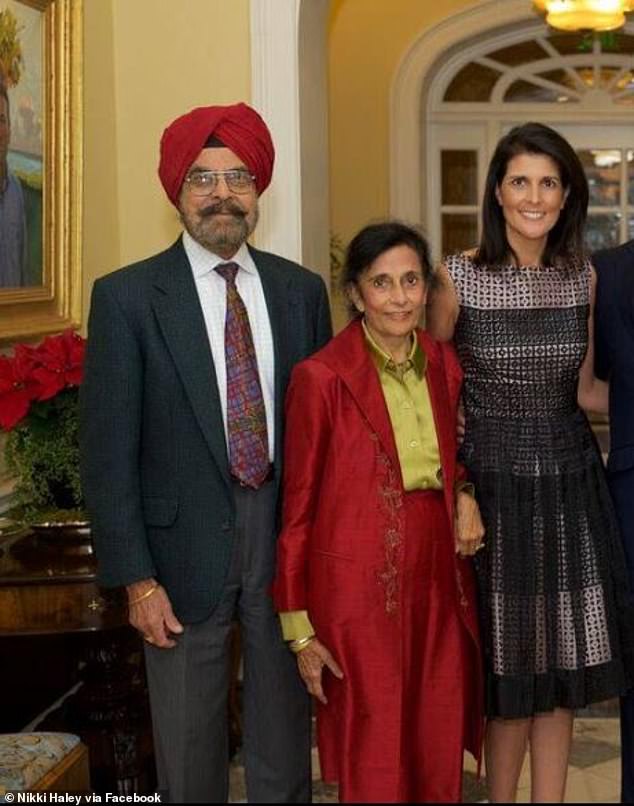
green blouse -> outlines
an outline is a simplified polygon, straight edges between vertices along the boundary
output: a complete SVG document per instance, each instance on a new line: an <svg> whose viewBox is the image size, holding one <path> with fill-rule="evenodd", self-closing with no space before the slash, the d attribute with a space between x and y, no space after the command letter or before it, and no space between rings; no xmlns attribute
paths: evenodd
<svg viewBox="0 0 634 806"><path fill-rule="evenodd" d="M381 349L369 332L364 321L363 326L367 346L378 373L392 427L405 491L442 489L442 479L439 449L427 383L425 377L427 359L416 337L412 333L412 344L407 360L401 364L396 364L392 358ZM305 610L279 613L284 640L289 641L311 636L315 633Z"/></svg>

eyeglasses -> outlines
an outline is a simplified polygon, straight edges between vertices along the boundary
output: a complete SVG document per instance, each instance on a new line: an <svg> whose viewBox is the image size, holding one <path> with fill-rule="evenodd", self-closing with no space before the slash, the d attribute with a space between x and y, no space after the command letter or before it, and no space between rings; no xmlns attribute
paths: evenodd
<svg viewBox="0 0 634 806"><path fill-rule="evenodd" d="M203 171L195 171L184 178L192 195L197 196L204 196L212 194L217 188L220 178L224 178L229 191L236 194L242 194L248 192L252 187L256 178L247 171L239 169L216 171L205 170Z"/></svg>

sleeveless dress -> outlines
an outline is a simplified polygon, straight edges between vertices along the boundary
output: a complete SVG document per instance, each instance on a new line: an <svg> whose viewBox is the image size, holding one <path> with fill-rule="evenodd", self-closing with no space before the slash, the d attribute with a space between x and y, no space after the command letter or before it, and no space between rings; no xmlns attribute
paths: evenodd
<svg viewBox="0 0 634 806"><path fill-rule="evenodd" d="M629 596L623 551L596 441L584 413L577 406L577 377L587 349L591 268L587 262L547 268L506 266L496 269L475 266L468 256L456 255L446 260L461 305L454 338L464 372L465 435L460 457L472 477L486 530L485 547L476 557L487 680L486 700L488 717L520 718L560 707L574 709L622 694L630 684L634 667L634 610Z"/></svg>

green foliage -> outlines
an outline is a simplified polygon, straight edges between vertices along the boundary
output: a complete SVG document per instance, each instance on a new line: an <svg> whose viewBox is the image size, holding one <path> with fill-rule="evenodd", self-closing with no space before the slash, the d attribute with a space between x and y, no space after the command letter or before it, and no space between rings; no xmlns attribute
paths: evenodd
<svg viewBox="0 0 634 806"><path fill-rule="evenodd" d="M8 434L6 449L7 468L17 480L14 497L16 505L25 520L41 520L43 510L82 509L83 503L80 485L78 426L78 388L67 388L50 400L34 402L26 418Z"/></svg>
<svg viewBox="0 0 634 806"><path fill-rule="evenodd" d="M0 11L0 83L8 87L17 85L20 79L24 62L21 44L19 38L20 30L17 19L11 10L7 8Z"/></svg>
<svg viewBox="0 0 634 806"><path fill-rule="evenodd" d="M603 31L601 32L588 32L583 35L578 47L578 50L583 53L592 53L594 48L594 43L597 38L601 42L601 49L605 52L618 52L620 49L620 43L616 31Z"/></svg>

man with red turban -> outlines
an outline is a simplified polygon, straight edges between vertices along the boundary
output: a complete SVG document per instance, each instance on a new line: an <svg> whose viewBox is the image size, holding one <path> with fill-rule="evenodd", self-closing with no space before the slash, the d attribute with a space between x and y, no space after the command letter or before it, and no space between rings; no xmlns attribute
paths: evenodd
<svg viewBox="0 0 634 806"><path fill-rule="evenodd" d="M166 129L161 140L159 176L168 197L178 210L185 232L168 250L98 280L93 288L85 377L82 389L82 482L91 517L102 585L127 587L131 622L144 639L160 791L169 802L226 802L228 794L228 751L227 700L230 673L229 636L233 619L240 620L243 652L243 747L248 801L286 803L310 800L310 706L286 646L268 593L274 571L285 388L293 365L324 345L332 333L324 281L302 267L246 244L258 220L258 198L271 181L275 151L267 127L256 111L241 103L229 106L200 107L178 118Z"/></svg>

